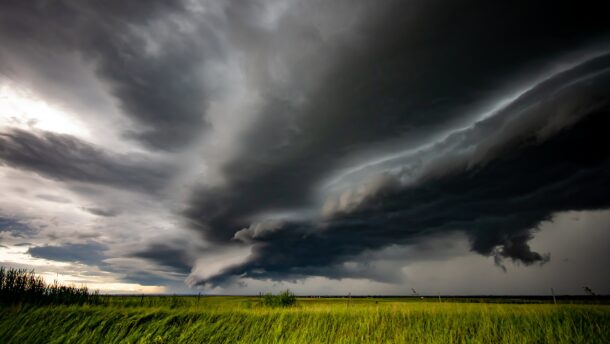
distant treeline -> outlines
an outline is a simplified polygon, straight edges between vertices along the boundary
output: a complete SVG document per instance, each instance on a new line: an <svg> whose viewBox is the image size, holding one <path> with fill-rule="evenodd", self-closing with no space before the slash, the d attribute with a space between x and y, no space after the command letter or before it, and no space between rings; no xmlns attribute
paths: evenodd
<svg viewBox="0 0 610 344"><path fill-rule="evenodd" d="M299 295L298 298L314 298L329 299L342 298L365 299L394 299L437 302L439 301L446 302L479 303L554 303L554 297L550 295L456 295L363 295ZM555 300L558 303L608 304L610 303L610 295L556 295Z"/></svg>
<svg viewBox="0 0 610 344"><path fill-rule="evenodd" d="M0 267L0 304L6 305L25 304L45 305L50 304L98 304L103 301L97 291L91 293L86 286L79 287L62 285L57 282L51 284L47 284L42 277L35 275L34 270L17 269Z"/></svg>

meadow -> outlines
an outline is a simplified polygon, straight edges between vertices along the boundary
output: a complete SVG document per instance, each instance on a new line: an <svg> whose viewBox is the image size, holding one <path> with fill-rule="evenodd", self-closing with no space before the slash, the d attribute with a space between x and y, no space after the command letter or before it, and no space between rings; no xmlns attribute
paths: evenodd
<svg viewBox="0 0 610 344"><path fill-rule="evenodd" d="M297 298L289 290L277 295L243 296L109 296L89 291L86 287L66 286L56 283L48 284L32 271L0 268L0 343L610 343L610 306L607 298L595 296L583 299L559 299L559 304L548 298L461 298L409 297L387 298L358 297L340 298Z"/></svg>
<svg viewBox="0 0 610 344"><path fill-rule="evenodd" d="M263 305L260 297L200 296L103 296L104 303L97 305L46 305L40 306L20 304L3 307L0 311L0 342L5 343L610 343L610 306L597 304L508 303L464 302L460 300L449 300L441 302L433 298L422 300L414 298L299 298L293 307L271 307Z"/></svg>

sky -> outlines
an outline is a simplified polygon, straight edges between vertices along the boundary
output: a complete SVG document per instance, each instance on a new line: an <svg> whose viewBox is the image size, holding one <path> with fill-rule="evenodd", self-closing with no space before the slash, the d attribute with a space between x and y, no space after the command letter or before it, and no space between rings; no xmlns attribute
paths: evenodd
<svg viewBox="0 0 610 344"><path fill-rule="evenodd" d="M104 293L168 293L253 294L289 289L301 295L408 295L415 291L421 295L530 294L584 294L584 285L599 293L610 294L610 134L610 21L598 1L458 1L190 0L163 1L5 0L0 5L0 266L33 269L49 281L87 285Z"/></svg>

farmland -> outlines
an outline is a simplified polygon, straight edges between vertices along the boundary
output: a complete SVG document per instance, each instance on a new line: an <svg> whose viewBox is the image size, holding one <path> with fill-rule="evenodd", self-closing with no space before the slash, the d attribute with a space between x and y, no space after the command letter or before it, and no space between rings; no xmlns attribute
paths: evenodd
<svg viewBox="0 0 610 344"><path fill-rule="evenodd" d="M602 304L575 304L562 301L556 305L547 301L526 300L520 304L518 299L506 304L497 300L447 299L440 303L435 297L422 300L411 298L299 298L293 307L265 307L259 297L219 296L103 296L103 303L98 305L49 305L35 306L26 304L6 306L0 310L0 343L177 343L450 343L610 343L610 306Z"/></svg>

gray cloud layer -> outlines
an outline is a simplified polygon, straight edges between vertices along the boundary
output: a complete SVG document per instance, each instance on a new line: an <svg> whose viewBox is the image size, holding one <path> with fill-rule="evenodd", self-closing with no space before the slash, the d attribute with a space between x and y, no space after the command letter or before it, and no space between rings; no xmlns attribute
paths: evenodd
<svg viewBox="0 0 610 344"><path fill-rule="evenodd" d="M34 257L36 257L65 262L76 262L95 265L100 264L105 257L104 251L105 247L97 243L90 242L83 244L69 244L62 246L47 246L33 247L28 249L28 253Z"/></svg>
<svg viewBox="0 0 610 344"><path fill-rule="evenodd" d="M365 49L348 51L353 54L321 79L323 83L305 92L306 104L294 107L279 100L271 100L265 110L265 116L242 137L243 153L220 167L228 182L220 187L204 187L192 199L191 206L185 213L210 241L225 242L245 236L247 232L237 229L260 227L258 214L287 212L315 205L319 181L346 161L342 157L369 147L397 144L416 149L423 136L460 126L475 99L501 97L486 86L512 74L529 72L545 63L545 56L556 56L600 36L601 21L588 21L588 11L574 12L563 6L531 6L525 12L518 6L481 6L460 16L449 16L453 11L445 6L442 11L434 4L414 8L395 3L390 8L398 17L410 12L432 19L428 21L389 20L385 11L382 22L370 21L362 30ZM557 77L522 96L497 118L480 123L473 130L449 137L447 142L439 142L445 151L428 150L423 154L441 157L426 165L421 178L433 179L419 188L394 190L392 178L381 181L381 191L374 187L375 195L345 214L345 218L333 219L322 224L289 220L282 231L274 224L265 239L260 232L250 239L259 242L252 257L245 265L227 270L221 276L231 275L280 278L289 274L339 276L337 271L327 272L325 268L367 248L379 248L392 243L407 243L428 232L462 229L471 233L474 251L490 255L496 246L501 246L497 254L530 263L546 259L526 246L533 228L556 211L573 209L567 204L550 209L541 203L537 211L514 210L507 214L497 213L497 208L510 205L518 195L509 192L538 188L537 182L546 184L545 177L520 184L527 177L514 173L530 163L529 151L521 148L523 140L541 141L600 106L607 97L607 85L602 79L594 90L570 85L591 73L602 73L608 63L606 58ZM485 166L474 176L459 173L447 180L436 181L436 176L452 169L466 169L465 164ZM514 178L517 184L491 198L487 195L505 178ZM509 153L517 155L497 172L483 162L510 159ZM537 166L541 173L562 161L547 160L545 166ZM581 168L574 166L559 177L568 179ZM538 17L551 10L551 21L542 25ZM416 160L405 165L403 169L418 169ZM541 199L553 198L552 194L540 194ZM428 47L419 42L436 42ZM470 189L459 189L459 185L469 185ZM557 44L556 37L562 37L562 44ZM464 153L471 161L463 160Z"/></svg>
<svg viewBox="0 0 610 344"><path fill-rule="evenodd" d="M37 130L0 128L0 163L11 168L32 171L45 178L72 183L90 183L106 189L111 200L114 190L137 192L145 205L123 210L112 204L73 204L96 219L95 229L137 223L143 228L160 227L155 235L130 248L128 256L186 275L201 257L214 262L212 251L251 249L249 257L205 276L190 276L197 285L216 286L239 277L278 280L322 276L331 278L360 277L382 280L384 276L346 267L345 263L394 245L416 245L426 238L464 232L474 252L529 264L547 262L549 255L529 247L538 226L558 212L609 208L609 145L605 134L610 106L610 26L600 3L553 1L495 3L481 1L254 1L154 1L143 3L116 1L8 1L0 5L0 72L10 80L29 80L42 95L54 88L67 89L66 93L107 95L129 125L113 128L138 154L117 154L111 141L105 148L78 137ZM53 70L70 71L73 54L103 87L95 90L79 90L78 77ZM193 245L168 235L183 226L202 237L207 245ZM38 200L69 205L69 197L37 191ZM92 118L81 115L92 128L107 115L91 101ZM54 259L55 247L32 248L29 253ZM149 217L121 224L121 217L138 212ZM80 251L97 249L68 242L62 249ZM158 225L150 219L172 218Z"/></svg>
<svg viewBox="0 0 610 344"><path fill-rule="evenodd" d="M197 68L203 57L199 52L217 51L206 46L198 46L202 42L213 44L209 39L200 39L195 41L189 38L206 35L205 31L194 33L188 36L179 32L189 30L181 26L184 9L181 2L151 1L144 4L129 4L122 1L106 1L102 3L91 1L76 2L68 1L41 1L35 4L18 1L8 1L3 4L0 16L0 34L5 42L15 47L3 57L8 61L12 57L29 59L31 54L66 52L75 51L98 66L96 70L101 79L109 83L112 93L120 103L123 113L138 124L138 130L124 133L155 149L173 149L183 146L195 137L204 128L205 95L197 75Z"/></svg>
<svg viewBox="0 0 610 344"><path fill-rule="evenodd" d="M163 186L168 176L168 168L162 164L157 165L138 155L128 155L122 156L110 154L75 137L47 132L36 133L17 129L6 132L0 133L0 158L3 164L32 171L58 180L110 185L145 192L153 192Z"/></svg>
<svg viewBox="0 0 610 344"><path fill-rule="evenodd" d="M333 53L344 58L310 89L299 83L295 86L306 100L304 105L295 106L281 99L271 98L263 110L264 116L239 139L242 153L221 166L222 175L229 181L221 187L205 187L193 197L192 206L186 213L213 240L226 240L233 236L232 228L249 226L249 218L269 209L284 210L310 204L314 187L350 154L398 138L408 138L402 144L415 146L419 139L462 120L464 110L475 100L498 96L487 87L513 73L526 71L543 64L543 57L569 50L592 38L599 21L584 19L589 13L578 13L561 6L550 6L554 14L551 21L542 25L537 18L548 9L541 4L524 10L517 5L475 7L459 16L450 16L465 4L448 5L437 3L412 5L398 2L389 4L382 16L369 19L358 34L362 41ZM294 79L303 79L317 66L305 66L295 72ZM317 43L323 55L327 44ZM556 36L563 36L562 44L555 43ZM423 21L411 18L430 18ZM583 18L582 23L573 18ZM526 29L529 35L521 35Z"/></svg>

